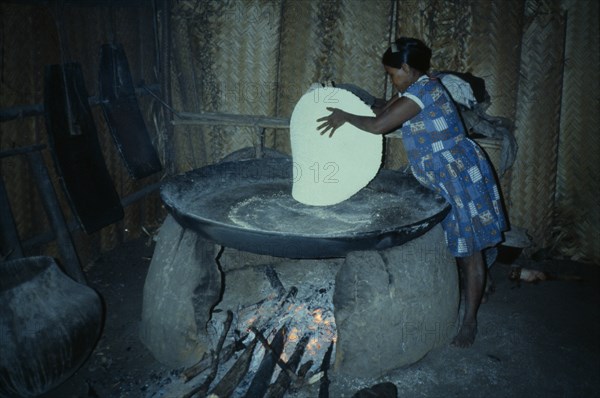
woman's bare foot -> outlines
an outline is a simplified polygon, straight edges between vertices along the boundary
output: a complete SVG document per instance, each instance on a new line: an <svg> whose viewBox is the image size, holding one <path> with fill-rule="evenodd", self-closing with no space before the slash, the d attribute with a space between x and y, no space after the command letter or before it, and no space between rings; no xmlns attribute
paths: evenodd
<svg viewBox="0 0 600 398"><path fill-rule="evenodd" d="M486 279L486 268L484 264L481 252L475 252L472 256L466 257L458 258L458 263L461 268L463 276L465 297L464 300L464 312L462 324L457 335L453 338L452 345L458 347L465 348L471 346L474 342L477 331L477 313L482 300Z"/></svg>
<svg viewBox="0 0 600 398"><path fill-rule="evenodd" d="M465 348L469 347L474 343L475 337L477 333L477 322L473 323L463 324L460 328L459 333L452 339L451 345L461 348Z"/></svg>

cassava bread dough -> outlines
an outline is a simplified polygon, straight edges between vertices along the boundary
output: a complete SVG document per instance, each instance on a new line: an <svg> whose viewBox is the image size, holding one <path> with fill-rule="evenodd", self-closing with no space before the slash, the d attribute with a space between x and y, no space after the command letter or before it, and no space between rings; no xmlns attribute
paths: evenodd
<svg viewBox="0 0 600 398"><path fill-rule="evenodd" d="M293 180L292 197L302 203L309 205L324 206L336 204L348 199L368 184L375 176L381 166L383 146L383 137L363 131L347 123L337 129L333 137L329 138L329 131L322 136L317 128L323 122L316 122L319 118L329 115L328 107L338 108L350 113L365 116L375 116L370 107L349 91L333 87L318 87L303 95L295 106L290 122L291 147L293 160Z"/></svg>

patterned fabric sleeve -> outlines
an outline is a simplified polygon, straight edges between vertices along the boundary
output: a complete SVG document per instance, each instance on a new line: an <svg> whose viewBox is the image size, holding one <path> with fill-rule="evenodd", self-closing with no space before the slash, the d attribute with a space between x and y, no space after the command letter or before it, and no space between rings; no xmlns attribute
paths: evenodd
<svg viewBox="0 0 600 398"><path fill-rule="evenodd" d="M412 100L419 105L420 109L424 109L432 104L434 101L430 93L427 89L423 77L418 80L406 89L406 91L401 95Z"/></svg>

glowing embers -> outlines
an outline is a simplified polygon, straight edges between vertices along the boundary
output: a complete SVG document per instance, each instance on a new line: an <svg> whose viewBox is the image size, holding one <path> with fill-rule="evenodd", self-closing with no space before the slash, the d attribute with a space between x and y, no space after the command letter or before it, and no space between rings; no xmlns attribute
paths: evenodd
<svg viewBox="0 0 600 398"><path fill-rule="evenodd" d="M237 331L241 334L246 330L251 334L247 337L251 339L255 337L253 330L265 330L264 334L266 339L271 342L278 331L284 328L286 332L285 343L280 357L284 362L291 358L296 350L303 349L302 365L312 362L308 372L308 377L313 376L321 371L321 367L328 349L332 346L332 357L334 350L337 334L333 311L332 296L333 286L325 288L314 287L311 293L302 297L298 297L297 289L293 287L284 297L271 297L255 305L241 309L238 313ZM249 373L259 364L264 355L265 347L261 345L256 349ZM282 369L278 366L273 375L274 381Z"/></svg>
<svg viewBox="0 0 600 398"><path fill-rule="evenodd" d="M231 288L237 297L225 307L218 308L208 326L215 344L201 366L196 365L183 371L184 380L189 381L188 394L202 392L204 396L235 397L283 397L287 392L313 388L326 389L329 384L327 372L334 358L334 349L337 335L333 312L333 279L327 281L319 280L315 286L309 282L303 283L300 290L293 286L286 290L272 267L267 266L264 276L269 280L268 285L255 294L254 304L251 300L237 301L246 297L246 293ZM252 285L248 280L252 273L246 269L245 285Z"/></svg>
<svg viewBox="0 0 600 398"><path fill-rule="evenodd" d="M282 359L290 358L302 339L307 339L304 351L303 363L309 360L313 360L312 373L317 372L328 348L331 344L336 342L337 336L332 306L330 299L322 294L318 293L307 301L291 300L282 307L280 314L271 312L273 305L263 305L255 310L260 314L249 314L245 318L243 309L238 326L239 332L248 331L250 340L255 337L251 329L266 330L264 334L267 340L271 341L278 330L285 326L286 338L283 351L281 355ZM264 347L259 346L256 351L252 366L257 364L264 355ZM279 373L280 369L275 369L274 378ZM267 315L270 311L271 317L267 319Z"/></svg>

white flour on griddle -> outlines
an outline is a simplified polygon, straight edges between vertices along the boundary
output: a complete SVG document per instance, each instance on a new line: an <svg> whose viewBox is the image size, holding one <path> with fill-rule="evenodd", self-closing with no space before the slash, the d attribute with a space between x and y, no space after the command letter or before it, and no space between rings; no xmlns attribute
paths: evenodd
<svg viewBox="0 0 600 398"><path fill-rule="evenodd" d="M405 210L402 206L402 199L397 195L389 193L371 191L367 194L358 193L352 200L331 206L309 206L298 202L288 194L282 192L259 194L244 200L232 206L227 217L236 225L251 230L288 233L296 235L312 235L329 236L344 235L355 232L367 232L375 229L379 230L386 219L391 216L397 221L401 218ZM375 223L377 228L371 228Z"/></svg>

